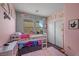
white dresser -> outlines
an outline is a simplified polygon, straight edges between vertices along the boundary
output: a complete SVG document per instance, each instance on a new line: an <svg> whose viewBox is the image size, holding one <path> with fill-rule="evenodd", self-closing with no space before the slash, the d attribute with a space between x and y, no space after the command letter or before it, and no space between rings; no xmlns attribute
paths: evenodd
<svg viewBox="0 0 79 59"><path fill-rule="evenodd" d="M12 41L14 42L8 43L9 45L8 46L0 47L0 56L16 56L16 55L18 51L18 46L17 41Z"/></svg>

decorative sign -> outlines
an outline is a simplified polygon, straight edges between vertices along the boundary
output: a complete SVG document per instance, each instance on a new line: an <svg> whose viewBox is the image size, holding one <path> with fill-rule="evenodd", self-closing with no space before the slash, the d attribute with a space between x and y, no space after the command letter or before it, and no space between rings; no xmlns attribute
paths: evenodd
<svg viewBox="0 0 79 59"><path fill-rule="evenodd" d="M75 20L70 20L69 23L69 29L78 29L79 27L79 19L73 19Z"/></svg>

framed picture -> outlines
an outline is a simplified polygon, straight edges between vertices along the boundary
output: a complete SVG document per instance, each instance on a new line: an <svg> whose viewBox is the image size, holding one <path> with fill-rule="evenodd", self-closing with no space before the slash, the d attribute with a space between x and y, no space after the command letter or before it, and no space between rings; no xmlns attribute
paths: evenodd
<svg viewBox="0 0 79 59"><path fill-rule="evenodd" d="M4 12L4 19L9 19L10 21L10 17L6 14L8 13Z"/></svg>
<svg viewBox="0 0 79 59"><path fill-rule="evenodd" d="M69 27L67 28L72 29L78 29L79 27L79 19L72 19L74 20L69 20L69 25L68 23Z"/></svg>
<svg viewBox="0 0 79 59"><path fill-rule="evenodd" d="M10 14L10 8L8 3L1 3L1 7L9 14Z"/></svg>
<svg viewBox="0 0 79 59"><path fill-rule="evenodd" d="M9 17L10 11L10 7L8 3L1 3L1 7L5 10L4 13L4 19L9 19L10 21L10 15Z"/></svg>

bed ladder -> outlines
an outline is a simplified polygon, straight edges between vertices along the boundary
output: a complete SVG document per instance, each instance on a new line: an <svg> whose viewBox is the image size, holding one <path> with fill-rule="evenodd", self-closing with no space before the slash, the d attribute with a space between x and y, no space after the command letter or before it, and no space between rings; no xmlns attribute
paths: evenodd
<svg viewBox="0 0 79 59"><path fill-rule="evenodd" d="M42 49L45 48L47 48L47 37L45 37L44 39L43 37L42 44Z"/></svg>

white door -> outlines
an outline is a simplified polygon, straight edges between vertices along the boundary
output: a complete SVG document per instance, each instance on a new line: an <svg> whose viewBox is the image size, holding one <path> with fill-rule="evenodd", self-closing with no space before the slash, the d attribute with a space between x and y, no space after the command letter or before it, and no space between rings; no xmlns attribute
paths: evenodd
<svg viewBox="0 0 79 59"><path fill-rule="evenodd" d="M54 35L54 24L52 20L49 20L48 23L48 41L53 44L55 44Z"/></svg>
<svg viewBox="0 0 79 59"><path fill-rule="evenodd" d="M60 47L63 48L63 41L64 43L63 39L64 41L63 36L63 31L64 27L62 26L64 26L63 21L55 21L54 27L55 25L54 29L55 27L55 44Z"/></svg>

